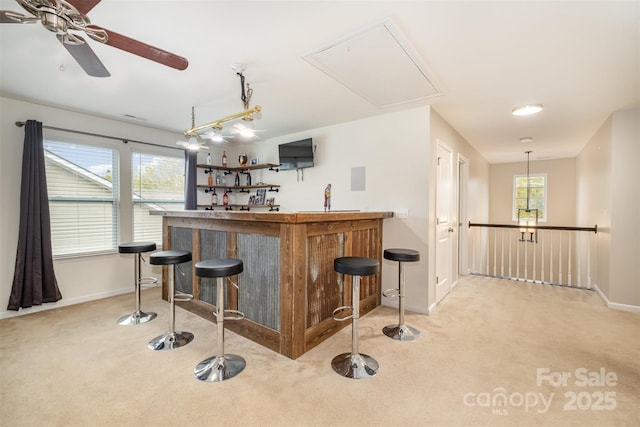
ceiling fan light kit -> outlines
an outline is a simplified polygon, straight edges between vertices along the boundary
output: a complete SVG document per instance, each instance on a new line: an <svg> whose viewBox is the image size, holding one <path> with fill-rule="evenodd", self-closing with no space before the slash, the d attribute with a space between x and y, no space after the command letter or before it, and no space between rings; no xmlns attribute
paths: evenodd
<svg viewBox="0 0 640 427"><path fill-rule="evenodd" d="M178 70L185 70L188 66L188 59L125 36L91 23L87 13L95 7L101 0L15 0L33 16L28 16L9 10L0 10L0 23L32 23L38 21L48 30L56 34L58 39L81 67L88 75L96 77L108 77L110 74L84 39L80 36L69 31L76 31L83 32L93 40L122 50Z"/></svg>

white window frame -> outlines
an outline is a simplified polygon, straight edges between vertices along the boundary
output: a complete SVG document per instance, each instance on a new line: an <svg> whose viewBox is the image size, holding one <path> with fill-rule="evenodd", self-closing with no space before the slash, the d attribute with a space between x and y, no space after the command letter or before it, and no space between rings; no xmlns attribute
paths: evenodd
<svg viewBox="0 0 640 427"><path fill-rule="evenodd" d="M130 159L131 179L130 178L131 198L131 230L132 240L137 241L154 241L160 249L162 246L162 216L156 216L153 217L159 228L156 236L150 236L148 232L137 232L135 221L136 207L142 203L148 203L154 205L155 210L184 210L185 202L185 193L184 185L186 185L185 166L185 160L183 151L176 152L176 150L169 151L167 150L154 149L140 145L132 147L130 155ZM168 157L178 159L182 161L182 180L183 186L180 199L173 201L169 201L165 199L149 199L145 202L141 202L133 186L135 182L133 160L134 155ZM170 207L170 209L165 208Z"/></svg>
<svg viewBox="0 0 640 427"><path fill-rule="evenodd" d="M538 174L530 174L529 177L531 178L538 177L542 177L544 180L544 191L543 210L542 208L543 215L538 218L538 222L547 222L548 214L548 177L546 173L540 173ZM518 178L526 178L527 175L522 174L518 174L513 176L512 198L512 221L518 221L517 196L517 189L516 185Z"/></svg>
<svg viewBox="0 0 640 427"><path fill-rule="evenodd" d="M44 138L44 143L61 144L73 145L112 151L114 158L112 165L112 173L114 169L119 173L112 175L112 198L53 195L51 190L48 191L50 207L50 211L55 210L53 203L64 202L73 203L74 201L81 204L88 203L102 203L107 202L112 204L111 210L113 214L109 233L111 234L111 242L110 247L104 247L100 249L93 249L81 244L74 250L67 250L63 251L61 247L56 245L56 228L58 224L52 214L50 221L51 223L53 258L58 259L78 257L116 252L120 230L121 217L120 212L120 195L119 191L120 183L120 167L119 163L120 155L119 150L111 144L99 144L72 137L61 136L55 134L50 136L48 131ZM50 190L52 184L49 172L47 172L47 185ZM69 169L76 169L74 165L63 161ZM85 169L77 168L76 172L82 176ZM96 177L96 182L101 180Z"/></svg>
<svg viewBox="0 0 640 427"><path fill-rule="evenodd" d="M105 255L118 253L118 243L133 241L133 228L132 161L133 152L147 154L180 158L184 158L184 151L170 147L155 146L151 144L138 143L129 140L124 143L93 135L86 135L52 129L46 129L44 133L44 140L47 141L89 146L113 150L117 153L119 175L112 180L118 181L117 220L117 237L115 245L111 250L99 251L81 251L72 254L54 255L53 259L74 258ZM179 210L184 209L184 202L183 204L175 209ZM159 242L159 249L163 242Z"/></svg>

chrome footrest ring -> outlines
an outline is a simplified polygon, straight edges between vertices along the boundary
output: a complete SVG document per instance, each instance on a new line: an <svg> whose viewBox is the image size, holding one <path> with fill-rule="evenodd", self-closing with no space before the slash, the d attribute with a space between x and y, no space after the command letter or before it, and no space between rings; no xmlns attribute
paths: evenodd
<svg viewBox="0 0 640 427"><path fill-rule="evenodd" d="M382 294L384 297L389 298L398 298L400 295L400 290L398 289L388 289L384 291L383 290Z"/></svg>
<svg viewBox="0 0 640 427"><path fill-rule="evenodd" d="M349 305L345 305L347 306L341 306L333 310L332 315L333 319L340 322L348 320L353 318L353 306ZM342 317L335 317L337 316L335 315L344 310L351 310L352 312L350 315Z"/></svg>
<svg viewBox="0 0 640 427"><path fill-rule="evenodd" d="M242 320L246 317L244 313L237 310L229 309L225 310L224 311L224 320ZM228 316L226 315L227 313L234 314L233 316Z"/></svg>
<svg viewBox="0 0 640 427"><path fill-rule="evenodd" d="M174 295L174 301L177 302L186 302L192 300L193 300L193 295L189 294L181 293Z"/></svg>
<svg viewBox="0 0 640 427"><path fill-rule="evenodd" d="M142 277L138 282L141 287L157 287L158 283L158 279L154 277Z"/></svg>

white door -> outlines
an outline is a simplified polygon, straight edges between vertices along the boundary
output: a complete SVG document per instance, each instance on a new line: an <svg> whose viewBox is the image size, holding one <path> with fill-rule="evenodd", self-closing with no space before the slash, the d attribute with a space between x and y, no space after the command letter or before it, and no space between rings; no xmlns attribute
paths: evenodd
<svg viewBox="0 0 640 427"><path fill-rule="evenodd" d="M440 302L450 291L452 278L452 259L453 237L454 226L453 221L453 185L452 150L442 142L438 141L437 148L436 204L436 291L435 293L436 303Z"/></svg>

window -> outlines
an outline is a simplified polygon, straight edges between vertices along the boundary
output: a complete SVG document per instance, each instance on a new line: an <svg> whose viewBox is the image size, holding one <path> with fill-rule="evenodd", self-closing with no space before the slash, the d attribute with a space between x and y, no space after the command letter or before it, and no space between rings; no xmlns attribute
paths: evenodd
<svg viewBox="0 0 640 427"><path fill-rule="evenodd" d="M527 208L527 175L514 175L513 208L512 217L513 221L517 221L518 215L518 209L538 209L538 220L544 222L547 220L546 185L547 174L537 174L533 175L529 175L529 205Z"/></svg>
<svg viewBox="0 0 640 427"><path fill-rule="evenodd" d="M150 211L167 210L184 210L185 161L183 155L179 157L174 157L135 152L132 155L132 195L133 217L133 241L152 241L162 245L162 216L150 215Z"/></svg>
<svg viewBox="0 0 640 427"><path fill-rule="evenodd" d="M44 145L45 163L51 223L53 256L62 256L85 253L112 251L116 249L118 233L118 154L115 150L86 145L45 141Z"/></svg>

